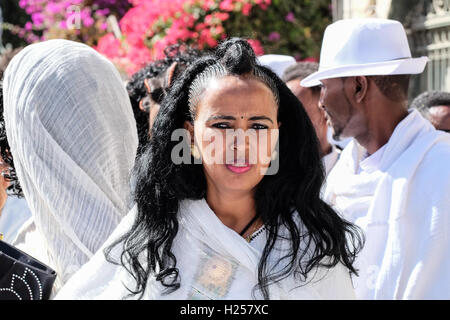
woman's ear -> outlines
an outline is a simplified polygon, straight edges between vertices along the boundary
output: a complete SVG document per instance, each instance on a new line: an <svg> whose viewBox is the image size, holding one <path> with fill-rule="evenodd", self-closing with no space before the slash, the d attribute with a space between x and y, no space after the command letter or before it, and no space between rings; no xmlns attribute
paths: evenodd
<svg viewBox="0 0 450 320"><path fill-rule="evenodd" d="M355 96L355 100L357 103L361 103L363 101L366 96L368 88L368 80L366 76L356 76L354 81L355 87L355 92L354 90Z"/></svg>
<svg viewBox="0 0 450 320"><path fill-rule="evenodd" d="M191 144L194 143L194 127L192 122L187 120L184 123L184 129L185 129L189 132L191 140Z"/></svg>

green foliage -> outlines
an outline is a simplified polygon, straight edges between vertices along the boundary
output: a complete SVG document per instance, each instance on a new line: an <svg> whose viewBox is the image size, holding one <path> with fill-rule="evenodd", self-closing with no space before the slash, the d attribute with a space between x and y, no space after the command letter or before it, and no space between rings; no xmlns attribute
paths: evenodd
<svg viewBox="0 0 450 320"><path fill-rule="evenodd" d="M264 48L265 53L273 53L291 55L299 59L303 59L309 57L319 58L320 48L324 30L328 24L332 23L331 1L327 0L272 0L272 3L265 11L258 7L253 8L249 16L245 16L241 14L230 14L230 19L224 22L224 26L227 31L228 36L234 36L247 37L260 40ZM289 13L295 20L287 21L286 18ZM280 39L277 40L275 32L280 35Z"/></svg>
<svg viewBox="0 0 450 320"><path fill-rule="evenodd" d="M0 6L2 11L3 21L9 25L18 26L24 26L26 22L31 19L29 15L19 6L19 0L0 0ZM12 33L8 28L3 28L2 41L4 45L9 43L15 48L25 46L28 44L26 40L16 34Z"/></svg>

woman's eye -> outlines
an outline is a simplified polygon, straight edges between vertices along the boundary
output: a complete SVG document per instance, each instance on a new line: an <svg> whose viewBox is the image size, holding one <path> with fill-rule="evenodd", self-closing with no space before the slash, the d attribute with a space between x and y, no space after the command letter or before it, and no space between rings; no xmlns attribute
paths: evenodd
<svg viewBox="0 0 450 320"><path fill-rule="evenodd" d="M213 126L211 127L214 127L220 129L228 129L232 127L227 123L215 123L211 125Z"/></svg>
<svg viewBox="0 0 450 320"><path fill-rule="evenodd" d="M257 130L268 129L268 126L261 124L253 124L252 126L252 130L253 129Z"/></svg>

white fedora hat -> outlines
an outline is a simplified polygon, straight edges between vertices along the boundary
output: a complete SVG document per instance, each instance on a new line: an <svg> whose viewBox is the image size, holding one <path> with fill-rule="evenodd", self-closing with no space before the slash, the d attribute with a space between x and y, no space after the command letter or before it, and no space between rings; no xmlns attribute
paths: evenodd
<svg viewBox="0 0 450 320"><path fill-rule="evenodd" d="M320 85L320 80L332 78L359 76L382 75L415 74L422 73L428 60L428 57L412 58L405 31L401 23L395 20L372 18L352 19L338 21L328 26L325 31L321 51L319 70L301 81L301 86L308 87Z"/></svg>
<svg viewBox="0 0 450 320"><path fill-rule="evenodd" d="M266 55L260 56L257 58L260 64L269 68L274 72L281 78L285 70L290 66L296 64L296 60L292 56L273 54L268 54Z"/></svg>

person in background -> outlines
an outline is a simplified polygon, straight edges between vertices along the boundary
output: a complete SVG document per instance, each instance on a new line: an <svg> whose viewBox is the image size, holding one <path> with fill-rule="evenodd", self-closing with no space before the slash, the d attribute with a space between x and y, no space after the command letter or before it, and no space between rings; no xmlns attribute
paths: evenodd
<svg viewBox="0 0 450 320"><path fill-rule="evenodd" d="M2 40L3 32L3 28L0 28L0 49L4 48L3 47L3 38ZM3 25L3 14L1 6L0 7L0 25Z"/></svg>
<svg viewBox="0 0 450 320"><path fill-rule="evenodd" d="M34 229L22 235L25 243L17 248L40 260L41 252L35 254L34 250L43 250L48 257L42 261L54 269L58 274L54 287L54 293L97 251L129 210L130 172L135 160L138 142L136 126L127 92L118 72L111 62L87 45L65 40L51 40L27 46L13 58L6 70L3 85L5 127L19 181L32 213Z"/></svg>
<svg viewBox="0 0 450 320"><path fill-rule="evenodd" d="M27 223L31 217L31 213L28 206L17 178L16 172L10 150L10 147L7 139L5 125L3 115L3 75L11 59L23 48L5 49L0 57L0 168L1 172L0 181L0 234L2 234L3 240L11 244L14 244L21 228Z"/></svg>
<svg viewBox="0 0 450 320"><path fill-rule="evenodd" d="M429 91L423 93L419 95L413 100L411 104L411 108L416 109L421 113L423 117L429 120L437 130L446 131L444 132L450 133L450 92L436 91Z"/></svg>
<svg viewBox="0 0 450 320"><path fill-rule="evenodd" d="M327 136L328 128L324 110L319 106L320 94L320 86L304 87L300 85L300 81L318 70L318 64L314 62L299 62L285 69L282 79L288 87L300 101L305 109L315 129L320 145L320 154L325 167L326 174L327 176L338 160L340 155L341 149L330 143Z"/></svg>
<svg viewBox="0 0 450 320"><path fill-rule="evenodd" d="M294 57L285 55L271 54L266 54L268 55L264 55L257 57L257 60L260 65L267 67L273 71L279 78L282 78L283 74L287 68L293 65L295 65L296 61Z"/></svg>
<svg viewBox="0 0 450 320"><path fill-rule="evenodd" d="M365 234L366 244L355 262L361 275L354 279L356 295L362 299L450 299L450 243L449 239L450 205L450 135L435 129L416 109L408 110L408 87L411 74L423 73L428 57L412 58L404 28L400 22L387 19L368 18L337 21L326 28L322 44L319 70L301 81L301 85L308 87L321 85L321 103L336 136L355 137L342 152L339 160L328 176L324 198L347 219L361 227Z"/></svg>
<svg viewBox="0 0 450 320"><path fill-rule="evenodd" d="M129 94L131 103L137 126L139 141L138 153L138 155L151 135L151 129L154 122L159 111L162 100L166 95L171 83L197 58L202 55L202 51L197 50L179 45L175 45L167 48L163 59L152 62L134 74L132 76L126 87Z"/></svg>
<svg viewBox="0 0 450 320"><path fill-rule="evenodd" d="M29 209L18 180L12 156L10 151L10 147L7 139L5 125L3 115L3 87L1 79L0 81L0 168L1 172L0 181L0 233L2 236L3 240L11 244L14 244L21 229L31 217L31 213Z"/></svg>

